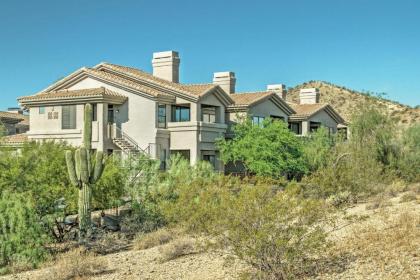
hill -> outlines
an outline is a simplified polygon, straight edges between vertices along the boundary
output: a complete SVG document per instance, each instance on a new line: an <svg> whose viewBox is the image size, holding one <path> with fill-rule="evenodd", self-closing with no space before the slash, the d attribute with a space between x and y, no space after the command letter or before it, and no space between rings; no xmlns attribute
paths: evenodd
<svg viewBox="0 0 420 280"><path fill-rule="evenodd" d="M320 102L331 104L343 117L346 121L350 121L352 112L361 104L369 100L372 101L379 106L383 106L388 109L390 114L397 119L398 119L401 124L409 124L417 122L420 122L420 108L412 108L406 105L380 97L376 97L370 93L359 92L345 87L322 81L309 81L288 90L287 95L287 101L294 102L299 102L299 90L303 88L309 88L314 87L319 89L320 93Z"/></svg>

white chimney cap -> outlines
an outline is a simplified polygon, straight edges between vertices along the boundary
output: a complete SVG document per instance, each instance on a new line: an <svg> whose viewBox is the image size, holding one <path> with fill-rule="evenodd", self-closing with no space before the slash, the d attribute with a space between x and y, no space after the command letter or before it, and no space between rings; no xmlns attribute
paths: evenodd
<svg viewBox="0 0 420 280"><path fill-rule="evenodd" d="M286 89L286 85L282 84L273 84L271 85L267 85L267 89L268 91L272 91L285 90Z"/></svg>
<svg viewBox="0 0 420 280"><path fill-rule="evenodd" d="M215 72L214 74L214 78L230 78L235 77L235 73L233 72L228 71L226 72Z"/></svg>
<svg viewBox="0 0 420 280"><path fill-rule="evenodd" d="M178 57L179 55L179 53L171 50L172 51L155 52L153 54L153 59L170 58L174 57Z"/></svg>

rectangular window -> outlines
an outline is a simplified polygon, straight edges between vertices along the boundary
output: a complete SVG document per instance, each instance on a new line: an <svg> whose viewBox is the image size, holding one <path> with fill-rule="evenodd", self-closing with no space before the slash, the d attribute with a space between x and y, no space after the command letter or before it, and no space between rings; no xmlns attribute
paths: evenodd
<svg viewBox="0 0 420 280"><path fill-rule="evenodd" d="M321 128L321 123L317 122L310 122L310 132L315 132L320 126Z"/></svg>
<svg viewBox="0 0 420 280"><path fill-rule="evenodd" d="M270 118L274 121L284 121L284 117L280 116L270 115Z"/></svg>
<svg viewBox="0 0 420 280"><path fill-rule="evenodd" d="M166 128L166 105L158 105L158 127L161 128Z"/></svg>
<svg viewBox="0 0 420 280"><path fill-rule="evenodd" d="M108 123L114 123L114 106L112 104L108 104Z"/></svg>
<svg viewBox="0 0 420 280"><path fill-rule="evenodd" d="M262 127L264 119L264 117L257 116L253 116L252 118L252 122L254 125L258 125L258 126Z"/></svg>
<svg viewBox="0 0 420 280"><path fill-rule="evenodd" d="M45 114L45 108L46 107L43 106L39 107L39 114Z"/></svg>
<svg viewBox="0 0 420 280"><path fill-rule="evenodd" d="M206 155L206 154L202 156L203 161L206 161L210 163L213 167L214 169L216 165L216 156L214 155Z"/></svg>
<svg viewBox="0 0 420 280"><path fill-rule="evenodd" d="M62 129L76 129L76 105L69 105L67 106L62 106Z"/></svg>
<svg viewBox="0 0 420 280"><path fill-rule="evenodd" d="M288 126L290 130L296 134L300 135L301 133L301 127L300 123L296 122L289 122L289 125Z"/></svg>
<svg viewBox="0 0 420 280"><path fill-rule="evenodd" d="M92 104L92 115L93 113L92 119L93 121L97 121L97 104Z"/></svg>
<svg viewBox="0 0 420 280"><path fill-rule="evenodd" d="M207 106L203 105L201 109L202 111L202 120L203 122L212 123L216 123L216 107L212 106Z"/></svg>
<svg viewBox="0 0 420 280"><path fill-rule="evenodd" d="M190 107L188 106L173 105L172 108L172 122L186 122L190 121Z"/></svg>

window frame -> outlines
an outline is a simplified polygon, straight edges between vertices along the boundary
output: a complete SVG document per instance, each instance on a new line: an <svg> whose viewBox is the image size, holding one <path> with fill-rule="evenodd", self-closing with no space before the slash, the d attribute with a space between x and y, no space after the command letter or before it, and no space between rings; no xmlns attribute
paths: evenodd
<svg viewBox="0 0 420 280"><path fill-rule="evenodd" d="M62 112L61 129L64 130L76 129L77 127L77 105L63 105L62 108ZM65 125L65 119L68 115L69 117L68 126ZM69 111L70 112L65 112L65 111L68 107Z"/></svg>
<svg viewBox="0 0 420 280"><path fill-rule="evenodd" d="M45 106L42 106L38 107L38 112L40 115L44 115L46 111L46 107Z"/></svg>
<svg viewBox="0 0 420 280"><path fill-rule="evenodd" d="M202 104L201 109L201 121L207 123L217 123L217 117L216 119L217 111L217 107L215 106L203 106Z"/></svg>
<svg viewBox="0 0 420 280"><path fill-rule="evenodd" d="M297 135L301 135L302 133L301 122L289 122L288 125L289 130L296 134ZM293 126L297 126L297 131L293 129Z"/></svg>
<svg viewBox="0 0 420 280"><path fill-rule="evenodd" d="M187 122L191 121L191 109L189 106L173 105L172 104L171 111L171 118L172 122ZM186 112L184 111L188 111L188 117L187 119L183 119L183 112Z"/></svg>
<svg viewBox="0 0 420 280"><path fill-rule="evenodd" d="M158 128L167 128L167 109L165 104L159 104L158 107ZM161 110L162 108L164 113L162 116L161 112Z"/></svg>
<svg viewBox="0 0 420 280"><path fill-rule="evenodd" d="M263 126L263 123L265 119L265 117L256 115L253 115L252 118L252 123L253 125L257 125L261 127ZM258 121L255 121L256 120Z"/></svg>

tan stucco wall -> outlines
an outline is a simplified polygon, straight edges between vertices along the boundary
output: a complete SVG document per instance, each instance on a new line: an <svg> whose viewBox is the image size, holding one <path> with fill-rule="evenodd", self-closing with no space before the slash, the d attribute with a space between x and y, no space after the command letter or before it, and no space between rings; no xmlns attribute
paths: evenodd
<svg viewBox="0 0 420 280"><path fill-rule="evenodd" d="M91 88L104 87L115 92L117 92L128 97L128 101L122 105L116 106L115 107L119 112L114 113L117 126L120 128L130 136L136 140L140 147L144 149L148 147L150 143L155 143L156 135L156 102L154 101L127 91L123 89L109 85L103 82L95 80L91 78L87 78L70 87L71 90L87 88ZM107 121L107 108L105 108L104 116Z"/></svg>
<svg viewBox="0 0 420 280"><path fill-rule="evenodd" d="M319 122L324 126L328 128L332 128L333 133L337 133L337 125L338 125L326 112L322 110L313 116L306 122L302 122L302 135L307 135L309 131L309 122Z"/></svg>
<svg viewBox="0 0 420 280"><path fill-rule="evenodd" d="M286 113L284 112L279 108L270 100L265 101L257 104L249 109L249 114L252 115L264 117L270 117L271 115L276 116L283 117L287 122L288 117Z"/></svg>

